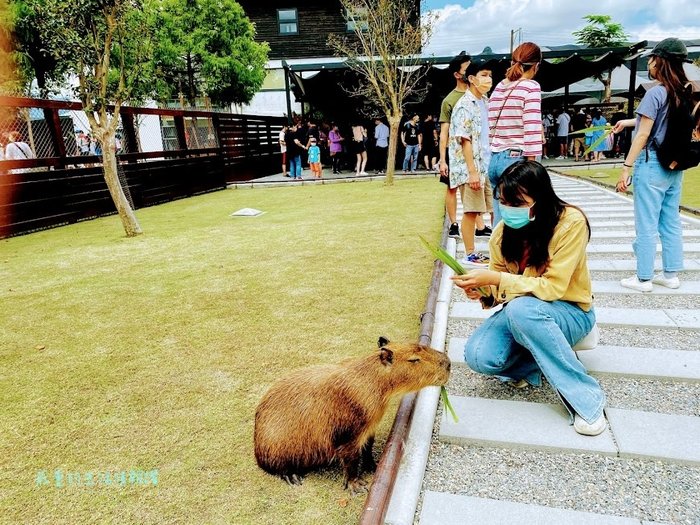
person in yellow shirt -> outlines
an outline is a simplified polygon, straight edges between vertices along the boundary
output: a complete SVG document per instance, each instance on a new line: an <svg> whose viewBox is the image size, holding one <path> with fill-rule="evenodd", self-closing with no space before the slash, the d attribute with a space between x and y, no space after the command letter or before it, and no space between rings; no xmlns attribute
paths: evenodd
<svg viewBox="0 0 700 525"><path fill-rule="evenodd" d="M576 433L596 436L605 430L606 422L603 412L606 397L598 382L590 376L577 358L572 348L594 329L595 321L590 276L587 263L586 249L590 236L590 226L586 217L580 209L561 200L555 193L546 169L536 161L520 161L505 170L494 193L498 199L502 220L495 229L489 243L490 251L490 268L470 270L467 274L453 277L455 284L464 290L468 298L481 301L484 308L502 307L477 328L465 345L465 359L470 368L480 373L496 376L515 387L540 386L542 374L557 392L570 414ZM481 295L479 288L488 294Z"/></svg>

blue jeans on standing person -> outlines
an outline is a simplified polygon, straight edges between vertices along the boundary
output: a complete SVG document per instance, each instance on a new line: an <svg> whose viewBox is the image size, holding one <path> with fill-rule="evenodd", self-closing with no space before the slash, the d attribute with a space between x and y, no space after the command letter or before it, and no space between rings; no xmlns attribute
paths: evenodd
<svg viewBox="0 0 700 525"><path fill-rule="evenodd" d="M683 270L683 250L682 227L679 209L683 172L667 170L659 163L655 150L648 148L648 153L643 150L636 160L633 173L634 207L636 237L633 246L637 262L637 277L641 280L651 280L654 274L654 265L658 235L661 241L663 270L670 273Z"/></svg>
<svg viewBox="0 0 700 525"><path fill-rule="evenodd" d="M513 149L509 149L501 152L492 152L490 161L488 167L488 174L493 194L492 229L496 226L501 219L496 189L501 176L505 169L516 162L523 160L522 150Z"/></svg>
<svg viewBox="0 0 700 525"><path fill-rule="evenodd" d="M590 424L601 416L605 402L605 395L597 381L591 377L576 356L572 347L592 330L595 323L595 314L593 308L587 313L575 304L564 301L543 301L531 296L521 296L512 300L486 320L476 329L465 345L465 360L472 370L484 374L497 376L503 380L525 380L532 385L541 386L541 373L563 399L573 421L571 409Z"/></svg>
<svg viewBox="0 0 700 525"><path fill-rule="evenodd" d="M295 180L296 178L301 179L302 177L302 170L301 157L302 156L298 155L290 158L290 177Z"/></svg>
<svg viewBox="0 0 700 525"><path fill-rule="evenodd" d="M416 145L406 145L405 155L403 163L403 170L408 171L409 161L411 161L411 171L416 171L419 152L419 147L416 143Z"/></svg>

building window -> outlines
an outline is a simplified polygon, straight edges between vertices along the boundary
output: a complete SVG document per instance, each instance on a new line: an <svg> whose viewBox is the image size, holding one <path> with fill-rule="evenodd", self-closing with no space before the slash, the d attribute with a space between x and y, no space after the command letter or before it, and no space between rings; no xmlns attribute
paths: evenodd
<svg viewBox="0 0 700 525"><path fill-rule="evenodd" d="M350 8L346 10L346 28L348 32L354 32L356 27L360 27L361 31L366 31L368 28L368 9L365 7L359 7L357 8Z"/></svg>
<svg viewBox="0 0 700 525"><path fill-rule="evenodd" d="M298 34L298 16L296 8L292 8L288 9L277 9L279 33L282 35L293 34Z"/></svg>

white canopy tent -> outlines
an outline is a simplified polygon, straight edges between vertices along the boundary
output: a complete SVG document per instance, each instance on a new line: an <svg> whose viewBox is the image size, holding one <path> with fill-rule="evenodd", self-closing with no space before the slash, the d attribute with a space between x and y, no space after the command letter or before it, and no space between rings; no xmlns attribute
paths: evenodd
<svg viewBox="0 0 700 525"><path fill-rule="evenodd" d="M572 84L568 88L569 95L576 96L585 96L596 101L590 100L585 103L598 103L603 96L604 92L604 86L602 82L596 79L591 77ZM612 71L611 90L613 95L623 93L627 93L629 89L631 71L627 66L622 65ZM548 93L543 93L542 98L547 98L561 96L565 94L565 88L561 88ZM635 79L635 89L648 80L636 74Z"/></svg>

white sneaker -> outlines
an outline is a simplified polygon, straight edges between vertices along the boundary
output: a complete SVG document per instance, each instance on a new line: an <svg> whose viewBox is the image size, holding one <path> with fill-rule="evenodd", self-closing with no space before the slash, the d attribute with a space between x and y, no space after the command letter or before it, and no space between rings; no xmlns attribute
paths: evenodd
<svg viewBox="0 0 700 525"><path fill-rule="evenodd" d="M593 436L599 435L605 430L607 423L604 414L600 414L602 415L592 423L588 423L577 414L575 414L574 421L574 428L576 432L582 435Z"/></svg>
<svg viewBox="0 0 700 525"><path fill-rule="evenodd" d="M680 282L678 276L668 279L662 274L657 274L652 278L651 282L668 288L675 289L680 288Z"/></svg>
<svg viewBox="0 0 700 525"><path fill-rule="evenodd" d="M566 157L559 155L561 156L556 157L555 161L556 160L562 160L566 159Z"/></svg>
<svg viewBox="0 0 700 525"><path fill-rule="evenodd" d="M623 279L620 282L621 286L628 288L633 289L640 292L650 292L653 290L653 286L652 281L640 281L636 275L631 277Z"/></svg>

